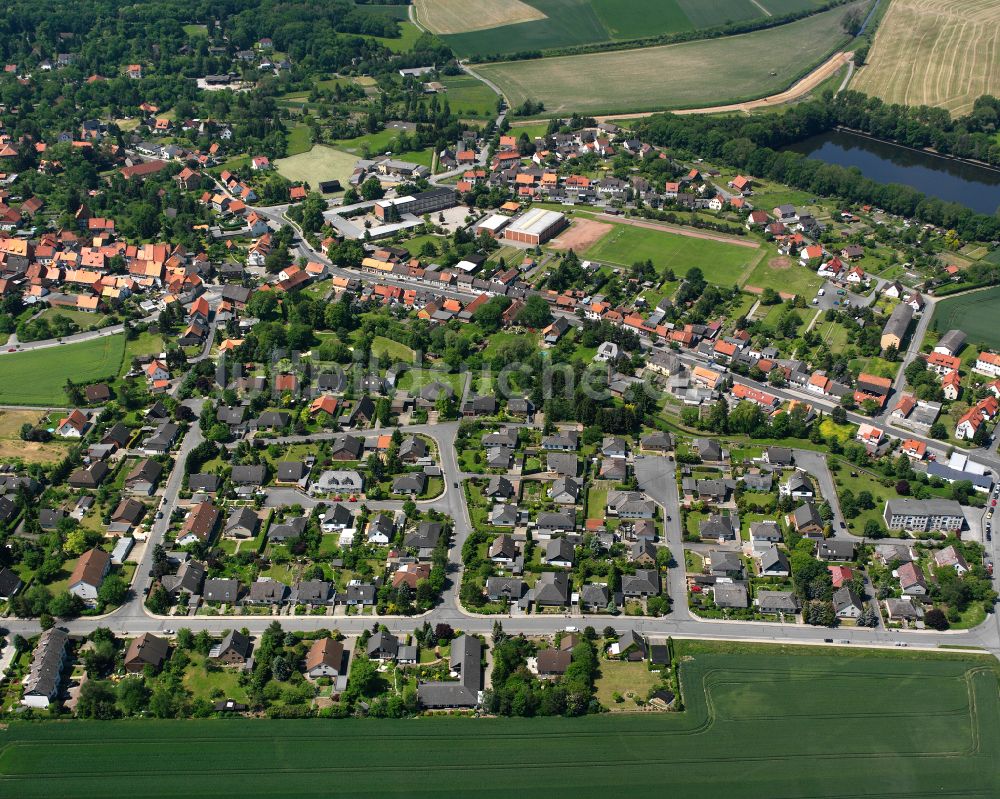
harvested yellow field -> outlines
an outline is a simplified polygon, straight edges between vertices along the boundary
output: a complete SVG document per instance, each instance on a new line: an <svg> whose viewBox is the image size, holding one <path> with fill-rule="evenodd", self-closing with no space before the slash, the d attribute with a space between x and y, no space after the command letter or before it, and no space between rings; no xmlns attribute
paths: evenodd
<svg viewBox="0 0 1000 799"><path fill-rule="evenodd" d="M546 19L546 15L537 9L519 0L415 0L414 5L418 21L434 34L455 34L488 29L512 24Z"/></svg>
<svg viewBox="0 0 1000 799"><path fill-rule="evenodd" d="M984 94L1000 95L1000 0L893 0L878 30L865 66L861 68L850 87L880 98L887 102L942 107L957 116L969 113L976 98Z"/></svg>

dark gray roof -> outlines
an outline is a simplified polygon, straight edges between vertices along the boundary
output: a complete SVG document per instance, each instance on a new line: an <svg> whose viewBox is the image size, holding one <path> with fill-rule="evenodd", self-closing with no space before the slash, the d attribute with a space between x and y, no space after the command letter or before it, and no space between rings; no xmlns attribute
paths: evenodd
<svg viewBox="0 0 1000 799"><path fill-rule="evenodd" d="M419 524L416 530L409 531L404 538L404 546L420 549L427 548L432 548L437 544L442 532L442 525L438 522L424 521Z"/></svg>
<svg viewBox="0 0 1000 799"><path fill-rule="evenodd" d="M638 569L635 575L621 575L621 591L626 596L656 596L659 592L660 588L659 573L654 569Z"/></svg>
<svg viewBox="0 0 1000 799"><path fill-rule="evenodd" d="M280 602L284 600L289 591L288 586L278 581L270 579L257 579L250 587L249 596L249 600L253 602Z"/></svg>
<svg viewBox="0 0 1000 799"><path fill-rule="evenodd" d="M239 582L234 579L228 579L214 578L205 581L203 597L206 602L233 603L239 598Z"/></svg>
<svg viewBox="0 0 1000 799"><path fill-rule="evenodd" d="M198 561L192 560L187 560L180 565L176 574L172 575L165 575L161 580L162 585L169 593L180 593L184 592L194 595L200 594L205 575L205 565Z"/></svg>
<svg viewBox="0 0 1000 799"><path fill-rule="evenodd" d="M533 597L536 604L557 605L568 605L570 598L569 579L567 574L563 572L543 572L535 584Z"/></svg>
<svg viewBox="0 0 1000 799"><path fill-rule="evenodd" d="M297 584L295 593L297 602L313 604L318 603L324 603L328 601L331 595L331 583L321 580L311 580L307 581L303 581Z"/></svg>
<svg viewBox="0 0 1000 799"><path fill-rule="evenodd" d="M609 601L609 594L607 586L599 583L587 583L582 586L580 593L580 603L587 606L605 608Z"/></svg>
<svg viewBox="0 0 1000 799"><path fill-rule="evenodd" d="M220 479L218 475L210 473L199 473L190 475L188 479L189 488L194 492L200 492L213 493L217 491L220 483Z"/></svg>
<svg viewBox="0 0 1000 799"><path fill-rule="evenodd" d="M234 484L238 485L261 486L266 480L267 473L265 464L251 464L247 465L236 465L232 467L231 479Z"/></svg>
<svg viewBox="0 0 1000 799"><path fill-rule="evenodd" d="M905 303L901 303L894 308L887 321L883 330L883 335L892 334L902 339L905 335L913 316L913 310L911 306Z"/></svg>

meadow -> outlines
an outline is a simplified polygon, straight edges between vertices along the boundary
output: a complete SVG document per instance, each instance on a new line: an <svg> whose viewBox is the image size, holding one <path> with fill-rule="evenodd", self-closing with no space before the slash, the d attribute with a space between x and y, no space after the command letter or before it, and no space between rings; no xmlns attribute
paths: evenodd
<svg viewBox="0 0 1000 799"><path fill-rule="evenodd" d="M957 116L969 113L976 98L983 94L1000 95L1000 3L995 0L893 0L879 26L865 64L851 82L850 87L892 103L939 106Z"/></svg>
<svg viewBox="0 0 1000 799"><path fill-rule="evenodd" d="M315 145L308 151L277 160L275 164L278 172L288 180L307 182L315 189L320 181L334 179L340 180L342 185L346 186L355 164L360 156L322 145Z"/></svg>
<svg viewBox="0 0 1000 799"><path fill-rule="evenodd" d="M971 347L1000 348L1000 330L996 323L998 303L1000 303L1000 286L938 301L935 307L933 323L940 332L953 328L961 329L966 333Z"/></svg>
<svg viewBox="0 0 1000 799"><path fill-rule="evenodd" d="M351 139L344 139L333 142L334 148L354 155L355 158L372 157L388 152L393 149L393 144L397 141L400 130L389 127L375 133L362 135ZM393 157L403 160L423 164L430 167L433 157L433 148L427 148L423 150L394 153Z"/></svg>
<svg viewBox="0 0 1000 799"><path fill-rule="evenodd" d="M546 114L633 112L674 108L705 107L754 99L784 90L848 41L840 23L851 8L867 8L866 1L845 5L781 26L740 35L639 49L478 65L475 70L499 86L514 107L529 99L543 102Z"/></svg>
<svg viewBox="0 0 1000 799"><path fill-rule="evenodd" d="M446 88L443 98L447 100L452 112L463 118L495 118L498 97L489 87L473 76L463 74L451 76L442 76L440 80Z"/></svg>
<svg viewBox="0 0 1000 799"><path fill-rule="evenodd" d="M746 285L759 288L771 288L779 292L800 295L808 301L825 282L813 271L788 258L771 257L762 259L747 278Z"/></svg>
<svg viewBox="0 0 1000 799"><path fill-rule="evenodd" d="M998 699L996 662L983 657L788 647L795 655L777 648L678 641L684 713L609 714L575 719L461 719L296 721L226 720L38 723L13 722L0 731L0 793L22 799L60 795L87 797L137 793L149 797L184 795L494 797L517 795L590 798L627 790L678 796L808 797L993 797L998 790Z"/></svg>
<svg viewBox="0 0 1000 799"><path fill-rule="evenodd" d="M0 404L64 406L67 401L64 390L67 378L82 384L116 377L122 364L125 350L125 336L119 334L97 338L82 343L68 344L20 353L4 354L0 357Z"/></svg>
<svg viewBox="0 0 1000 799"><path fill-rule="evenodd" d="M695 238L653 229L624 225L614 225L610 231L580 255L591 260L628 266L635 262L650 259L660 271L669 266L678 275L685 275L691 267L700 267L707 281L723 286L731 286L738 281L743 272L758 255L758 249L706 239Z"/></svg>

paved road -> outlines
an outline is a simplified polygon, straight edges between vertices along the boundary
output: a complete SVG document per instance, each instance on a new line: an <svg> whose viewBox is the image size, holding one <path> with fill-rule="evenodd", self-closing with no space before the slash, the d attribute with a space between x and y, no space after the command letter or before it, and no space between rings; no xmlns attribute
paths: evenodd
<svg viewBox="0 0 1000 799"><path fill-rule="evenodd" d="M844 525L844 518L839 503L839 499L832 475L829 469L825 454L810 450L795 449L793 452L795 460L795 465L804 469L818 481L821 495L830 505L833 512L832 526L834 538L853 538Z"/></svg>
<svg viewBox="0 0 1000 799"><path fill-rule="evenodd" d="M680 499L677 486L675 461L659 456L641 456L634 461L634 471L639 488L660 505L664 516L664 544L670 549L673 565L668 571L667 590L672 604L671 617L689 619L693 618L688 606L685 570L683 533L681 526Z"/></svg>
<svg viewBox="0 0 1000 799"><path fill-rule="evenodd" d="M154 519L147 542L136 570L133 585L136 595L114 615L120 615L123 622L130 623L131 619L141 620L147 617L142 598L151 581L149 577L155 545L162 543L169 526L171 516L178 504L178 497L183 479L185 462L188 454L204 440L197 419L204 403L204 399L192 399L184 402L193 412L196 420L191 424L182 440L164 488L164 499L160 507L163 517Z"/></svg>
<svg viewBox="0 0 1000 799"><path fill-rule="evenodd" d="M77 333L58 338L41 340L30 342L19 342L12 336L7 345L0 348L0 354L7 355L12 348L19 352L24 352L49 348L66 344L80 343L124 332L124 327L121 323L96 330Z"/></svg>

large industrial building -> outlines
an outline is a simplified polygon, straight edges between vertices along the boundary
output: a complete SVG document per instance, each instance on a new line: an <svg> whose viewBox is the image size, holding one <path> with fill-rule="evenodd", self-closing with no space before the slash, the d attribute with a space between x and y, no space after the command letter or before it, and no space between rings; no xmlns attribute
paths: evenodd
<svg viewBox="0 0 1000 799"><path fill-rule="evenodd" d="M537 208L528 211L514 220L504 232L504 239L535 246L545 243L567 226L567 220L564 214L554 211Z"/></svg>
<svg viewBox="0 0 1000 799"><path fill-rule="evenodd" d="M374 208L375 216L381 220L386 220L387 216L391 215L390 209L394 207L400 217L406 214L417 216L450 208L456 204L456 195L453 188L438 188L389 200L380 200L375 203Z"/></svg>

